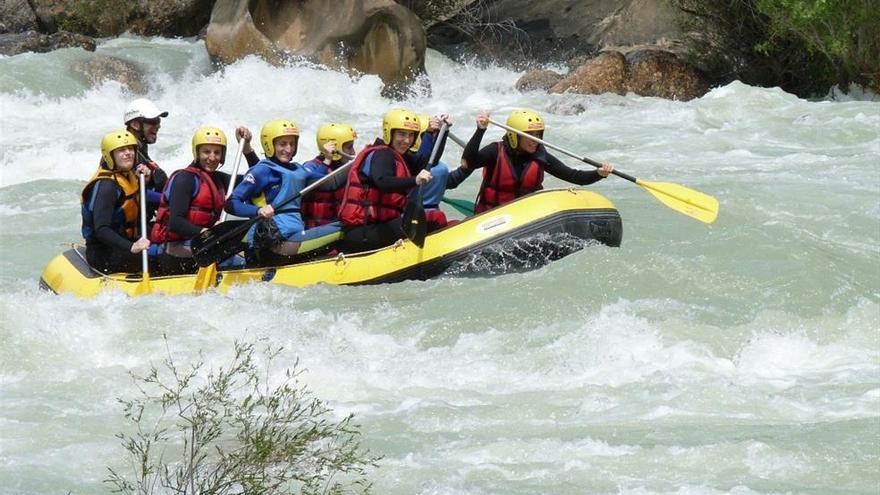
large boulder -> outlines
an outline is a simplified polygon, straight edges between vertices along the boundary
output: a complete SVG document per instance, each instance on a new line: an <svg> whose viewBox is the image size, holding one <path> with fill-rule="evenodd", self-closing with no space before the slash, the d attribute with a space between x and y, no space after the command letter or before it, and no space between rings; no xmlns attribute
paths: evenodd
<svg viewBox="0 0 880 495"><path fill-rule="evenodd" d="M626 90L640 95L653 96L671 99L688 100L702 96L708 91L709 85L704 75L694 68L684 63L674 54L664 51L648 49L629 52L626 57L628 65L628 77L626 83Z"/></svg>
<svg viewBox="0 0 880 495"><path fill-rule="evenodd" d="M134 94L145 94L148 89L147 79L143 70L138 66L125 60L109 56L96 56L87 60L74 63L72 69L83 77L93 86L97 86L108 80L115 80L127 87Z"/></svg>
<svg viewBox="0 0 880 495"><path fill-rule="evenodd" d="M627 66L625 56L618 52L603 52L576 69L549 90L553 93L560 93L568 91L583 94L597 94L608 93L625 94L625 87L627 76Z"/></svg>
<svg viewBox="0 0 880 495"><path fill-rule="evenodd" d="M11 33L19 33L38 29L37 20L36 15L27 0L3 0L0 4L0 34Z"/></svg>
<svg viewBox="0 0 880 495"><path fill-rule="evenodd" d="M683 63L675 54L653 49L634 50L626 55L616 51L604 52L580 66L550 89L552 93L572 92L582 94L591 94L614 93L622 95L631 92L643 96L653 96L671 99L688 100L701 96L707 92L709 87L705 78L698 70Z"/></svg>
<svg viewBox="0 0 880 495"><path fill-rule="evenodd" d="M88 51L95 51L95 41L90 37L78 34L66 32L57 32L50 35L39 33L34 30L21 33L0 35L0 54L9 56L27 52L43 53L61 48L80 47Z"/></svg>
<svg viewBox="0 0 880 495"><path fill-rule="evenodd" d="M409 10L391 0L305 0L294 2L278 2L274 0L218 0L214 6L205 42L209 53L216 62L229 63L251 54L257 54L273 64L280 64L292 58L305 59L333 68L378 75L385 84L384 95L396 96L412 87L419 75L424 74L425 34L418 18Z"/></svg>
<svg viewBox="0 0 880 495"><path fill-rule="evenodd" d="M130 0L126 1L94 0L30 0L41 25L48 31L65 30L101 37L114 36L126 31L142 35L185 36L195 36L207 23L214 0Z"/></svg>

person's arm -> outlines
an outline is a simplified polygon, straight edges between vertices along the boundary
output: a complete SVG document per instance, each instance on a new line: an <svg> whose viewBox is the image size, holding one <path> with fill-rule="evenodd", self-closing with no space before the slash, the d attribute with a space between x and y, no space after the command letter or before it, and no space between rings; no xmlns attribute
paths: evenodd
<svg viewBox="0 0 880 495"><path fill-rule="evenodd" d="M105 245L121 250L130 251L132 246L133 242L121 236L113 229L112 222L114 212L116 208L117 197L120 192L118 186L113 182L106 180L98 180L94 186L93 218L94 226L94 234L95 238Z"/></svg>
<svg viewBox="0 0 880 495"><path fill-rule="evenodd" d="M589 185L603 178L596 169L588 170L579 170L571 168L549 153L544 151L545 161L545 171L551 175L564 181L579 185Z"/></svg>
<svg viewBox="0 0 880 495"><path fill-rule="evenodd" d="M187 219L188 213L196 186L196 180L194 175L190 173L184 172L176 175L169 192L169 210L168 229L184 238L189 239L195 237L201 232L202 228L191 223Z"/></svg>
<svg viewBox="0 0 880 495"><path fill-rule="evenodd" d="M395 164L394 155L392 151L385 149L374 151L371 161L370 168L370 178L374 185L381 190L385 191L404 192L416 185L416 181L414 177L399 177L395 176Z"/></svg>
<svg viewBox="0 0 880 495"><path fill-rule="evenodd" d="M264 165L257 165L249 170L241 182L234 189L231 197L227 201L225 205L225 210L229 213L241 217L250 218L255 217L258 213L259 207L248 202L253 197L258 195L267 186L270 172L270 169Z"/></svg>
<svg viewBox="0 0 880 495"><path fill-rule="evenodd" d="M474 169L467 169L460 167L450 172L447 178L446 189L454 189L470 176Z"/></svg>
<svg viewBox="0 0 880 495"><path fill-rule="evenodd" d="M493 163L497 160L497 145L493 143L480 149L480 145L482 138L486 131L486 129L478 127L469 141L466 145L461 158L467 163L467 168L471 170L485 166L486 164Z"/></svg>
<svg viewBox="0 0 880 495"><path fill-rule="evenodd" d="M260 160L257 154L252 150L249 152L245 152L244 155L249 167L252 167L257 164Z"/></svg>

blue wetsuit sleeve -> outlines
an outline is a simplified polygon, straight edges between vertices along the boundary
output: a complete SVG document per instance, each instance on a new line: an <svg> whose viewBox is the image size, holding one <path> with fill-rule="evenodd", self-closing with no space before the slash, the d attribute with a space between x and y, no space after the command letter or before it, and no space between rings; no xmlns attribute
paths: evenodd
<svg viewBox="0 0 880 495"><path fill-rule="evenodd" d="M146 200L149 205L153 205L158 206L161 200L161 192L150 190L146 191Z"/></svg>
<svg viewBox="0 0 880 495"><path fill-rule="evenodd" d="M434 141L436 135L429 131L427 131L422 134L422 140L419 148L415 154L420 157L424 157L427 162L433 149Z"/></svg>
<svg viewBox="0 0 880 495"><path fill-rule="evenodd" d="M252 198L258 195L267 187L270 174L270 169L263 165L258 164L250 169L243 179L241 183L237 185L233 191L232 195L226 203L225 208L228 213L241 217L249 218L256 217L260 208L249 202Z"/></svg>

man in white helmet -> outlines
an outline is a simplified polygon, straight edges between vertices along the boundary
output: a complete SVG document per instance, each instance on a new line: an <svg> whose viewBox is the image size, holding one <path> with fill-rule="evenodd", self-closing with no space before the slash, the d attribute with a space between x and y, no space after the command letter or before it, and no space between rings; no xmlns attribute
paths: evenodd
<svg viewBox="0 0 880 495"><path fill-rule="evenodd" d="M168 117L168 112L159 110L154 103L147 99L139 98L130 102L125 111L123 120L127 130L137 138L138 144L135 160L135 168L142 163L152 170L152 176L147 185L148 218L152 217L155 212L160 200L162 191L167 180L167 174L149 157L148 146L156 142L158 132L161 126L161 118Z"/></svg>

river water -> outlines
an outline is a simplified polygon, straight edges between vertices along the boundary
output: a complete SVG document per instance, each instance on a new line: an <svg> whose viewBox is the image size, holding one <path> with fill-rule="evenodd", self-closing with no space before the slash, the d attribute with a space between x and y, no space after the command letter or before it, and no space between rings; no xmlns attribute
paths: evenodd
<svg viewBox="0 0 880 495"><path fill-rule="evenodd" d="M266 340L285 347L285 363L300 359L303 382L340 415L354 413L366 446L384 458L371 473L375 494L677 493L877 493L880 475L880 102L872 94L807 101L781 91L732 83L689 103L642 97L521 94L512 88L519 74L501 68L461 66L430 51L427 64L434 95L413 98L403 104L427 113L451 112L458 120L452 131L469 138L477 109L489 108L502 120L513 107L530 106L545 113L546 139L644 179L679 183L719 198L721 214L708 226L669 210L636 185L613 177L590 187L615 202L625 224L621 248L592 247L535 271L487 278L451 278L369 287L282 288L259 284L202 296L128 298L112 292L89 301L39 292L36 285L45 262L79 236L78 192L96 165L102 133L120 126L122 110L132 97L115 81L92 89L68 67L93 55L72 49L0 59L0 494L105 493L106 467L127 468L115 434L126 427L116 398L135 394L128 370L141 371L165 356L164 332L174 357L185 364L201 358L212 368L228 364L235 340ZM274 68L253 57L213 72L202 42L128 37L102 42L96 52L137 61L150 71L150 97L170 113L151 152L167 171L187 165L191 132L200 125L260 127L269 118L293 118L305 132L297 160L315 155L314 131L324 121L347 121L359 130L362 146L380 133L381 116L393 103L379 96L380 81L371 75L357 80L316 67ZM448 196L473 199L479 183L474 177ZM443 159L456 164L461 151L451 142ZM565 115L578 104L587 111ZM491 128L485 142L502 134Z"/></svg>

